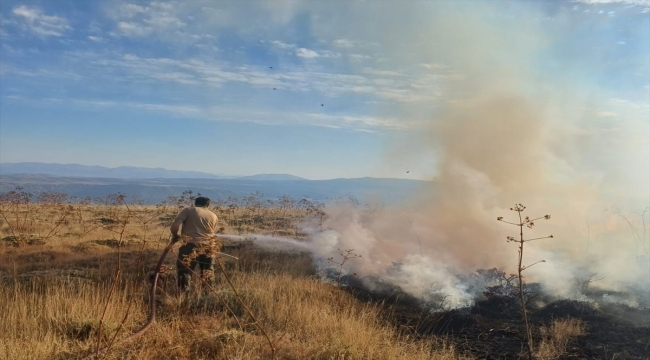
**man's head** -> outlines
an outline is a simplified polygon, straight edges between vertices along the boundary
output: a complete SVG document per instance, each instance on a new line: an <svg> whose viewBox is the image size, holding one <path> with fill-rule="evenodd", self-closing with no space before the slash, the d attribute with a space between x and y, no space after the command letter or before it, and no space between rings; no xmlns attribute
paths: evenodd
<svg viewBox="0 0 650 360"><path fill-rule="evenodd" d="M194 205L197 207L208 207L210 204L210 199L207 197L200 196L195 199Z"/></svg>

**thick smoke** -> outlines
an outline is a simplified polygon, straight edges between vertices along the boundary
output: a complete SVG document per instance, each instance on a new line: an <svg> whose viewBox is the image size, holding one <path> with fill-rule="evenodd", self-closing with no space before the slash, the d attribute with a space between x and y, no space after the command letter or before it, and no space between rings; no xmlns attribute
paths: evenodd
<svg viewBox="0 0 650 360"><path fill-rule="evenodd" d="M518 234L518 228L495 221L499 215L515 222L517 214L508 209L519 201L528 207L524 214L534 217L552 214L551 221L538 220L534 229L525 231L527 239L553 234L554 238L527 243L524 262L547 261L526 270L527 281L539 282L548 293L563 297L582 298L578 281L599 278L592 284L614 290L647 289L650 276L650 245L647 213L643 224L639 214L626 215L630 223L621 216L648 204L647 186L638 186L639 178L632 179L617 163L633 164L637 175L648 176L647 123L622 118L606 127L598 123L600 108L589 99L600 98L599 89L591 89L587 100L584 88L571 82L565 70L550 71L543 62L553 62L553 48L570 30L560 15L552 32L533 19L542 14L532 5L524 18L515 16L496 2L478 2L469 7L444 5L392 11L394 26L380 31L391 35L379 40L385 48L402 55L402 62L440 63L458 76L439 77L444 96L427 111L395 108L387 109L421 125L404 146L397 145L390 152L389 162L395 163L431 152L436 153L435 174L428 189L423 189L409 205L398 208L365 208L343 203L329 204L324 232L313 232L310 244L317 257L341 259L340 251L350 249L361 257L348 260L344 271L397 286L412 295L431 302L442 297L450 307L470 304L478 291L468 284L466 275L476 269L497 267L509 273L515 272L517 247L506 242L506 236ZM427 12L427 21L418 23L416 12ZM581 63L567 60L566 69L577 69ZM406 49L404 38L418 46ZM631 134L635 134L637 143L630 145ZM613 206L626 209L627 213L619 212ZM647 115L647 107L640 112Z"/></svg>

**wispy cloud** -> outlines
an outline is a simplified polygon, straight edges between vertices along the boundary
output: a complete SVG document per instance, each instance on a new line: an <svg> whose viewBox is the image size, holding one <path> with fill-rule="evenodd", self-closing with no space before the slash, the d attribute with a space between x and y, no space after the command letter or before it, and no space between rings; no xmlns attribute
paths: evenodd
<svg viewBox="0 0 650 360"><path fill-rule="evenodd" d="M4 76L11 75L37 79L40 78L45 78L61 80L82 80L84 77L73 71L63 70L40 69L22 68L11 65L0 63L0 75Z"/></svg>
<svg viewBox="0 0 650 360"><path fill-rule="evenodd" d="M332 41L333 45L342 48L351 48L355 46L355 43L351 40L343 38L342 38Z"/></svg>
<svg viewBox="0 0 650 360"><path fill-rule="evenodd" d="M367 60L371 58L369 55L359 54L355 54L357 53L348 55L348 58L353 62L361 62Z"/></svg>
<svg viewBox="0 0 650 360"><path fill-rule="evenodd" d="M283 42L279 40L275 40L271 42L271 47L282 50L291 50L298 57L306 59L327 58L341 58L343 54L329 50L317 50L300 47L296 45Z"/></svg>
<svg viewBox="0 0 650 360"><path fill-rule="evenodd" d="M304 48L298 48L296 51L296 56L306 59L325 58L339 58L342 56L340 53L327 50L320 50L318 51L310 49Z"/></svg>
<svg viewBox="0 0 650 360"><path fill-rule="evenodd" d="M447 66L442 64L430 63L423 63L419 66L428 70L442 70L447 68Z"/></svg>
<svg viewBox="0 0 650 360"><path fill-rule="evenodd" d="M298 50L297 48L296 55L299 57L310 59L319 57L319 54L315 51L309 49L303 48L299 48Z"/></svg>
<svg viewBox="0 0 650 360"><path fill-rule="evenodd" d="M121 4L116 8L116 13L120 15L128 18L132 18L140 14L146 13L149 9L148 7L135 4Z"/></svg>
<svg viewBox="0 0 650 360"><path fill-rule="evenodd" d="M307 93L316 93L332 97L355 94L379 101L414 104L420 102L429 103L440 99L442 95L440 91L441 81L447 75L441 74L423 75L367 68L360 74L349 74L333 72L309 70L299 66L287 66L281 72L269 71L266 67L242 64L236 64L215 60L160 58L151 58L113 52L70 52L60 64L67 64L68 68L24 68L17 64L2 66L4 75L59 78L64 74L75 75L75 79L84 79L95 82L100 82L107 86L118 83L156 83L161 85L204 86L220 88L229 83L240 83L256 88L275 88L279 90Z"/></svg>
<svg viewBox="0 0 650 360"><path fill-rule="evenodd" d="M357 132L372 133L376 133L376 131L367 129L353 129L353 131Z"/></svg>
<svg viewBox="0 0 650 360"><path fill-rule="evenodd" d="M276 47L280 49L295 49L297 45L293 44L289 44L278 40L275 40L270 43L275 47Z"/></svg>
<svg viewBox="0 0 650 360"><path fill-rule="evenodd" d="M124 22L122 21L117 23L116 30L118 31L115 34L121 35L129 37L143 37L149 35L153 30L153 28L139 25L139 24L131 22Z"/></svg>
<svg viewBox="0 0 650 360"><path fill-rule="evenodd" d="M361 128L368 131L389 130L402 130L411 129L418 126L418 122L399 119L352 115L341 115L325 114L309 112L278 112L270 113L267 111L256 111L240 109L233 109L215 108L209 110L211 120L244 121L270 125L303 125L347 129L354 129L358 132Z"/></svg>
<svg viewBox="0 0 650 360"><path fill-rule="evenodd" d="M57 106L64 105L69 107L98 108L126 108L143 111L168 114L181 117L209 121L252 123L265 125L286 126L298 125L322 127L336 129L344 129L363 132L374 133L380 130L406 130L421 126L421 122L405 120L394 118L386 118L343 114L337 115L297 111L274 111L239 108L206 106L198 104L167 104L125 101L116 101L92 99L58 98L42 98L38 99L17 95L10 95L3 97L7 100L33 104L39 106Z"/></svg>
<svg viewBox="0 0 650 360"><path fill-rule="evenodd" d="M604 4L619 4L632 5L641 7L641 12L650 12L650 0L574 0L574 2L593 5Z"/></svg>
<svg viewBox="0 0 650 360"><path fill-rule="evenodd" d="M179 4L175 2L169 2L153 1L146 5L126 4L123 3L115 7L108 8L107 13L108 17L115 21L114 30L110 33L115 36L132 37L143 37L154 36L166 39L184 39L191 41L195 40L199 34L192 33L187 30L187 22L181 19L179 15Z"/></svg>
<svg viewBox="0 0 650 360"><path fill-rule="evenodd" d="M57 106L64 105L68 107L99 108L124 108L169 114L185 117L201 117L205 112L201 107L190 105L176 105L152 103L144 103L128 101L118 101L91 99L59 98L33 98L17 95L4 96L5 99L24 103L28 103L37 106Z"/></svg>
<svg viewBox="0 0 650 360"><path fill-rule="evenodd" d="M73 29L65 18L53 15L47 15L39 8L21 5L12 9L12 15L23 28L38 36L44 36L42 37L53 36L58 37Z"/></svg>

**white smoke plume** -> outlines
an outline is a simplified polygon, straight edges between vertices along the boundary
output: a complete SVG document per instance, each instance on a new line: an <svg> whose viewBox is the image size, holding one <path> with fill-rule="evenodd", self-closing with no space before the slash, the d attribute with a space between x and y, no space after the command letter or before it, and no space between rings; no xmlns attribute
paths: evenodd
<svg viewBox="0 0 650 360"><path fill-rule="evenodd" d="M489 2L421 4L402 8L388 6L392 18L387 19L383 4L353 23L349 30L363 35L399 55L400 61L443 64L459 76L440 77L442 92L446 95L430 109L398 107L384 109L420 125L405 144L398 141L387 151L389 164L398 164L431 152L435 153L434 175L430 188L424 189L406 207L365 209L349 204L329 204L324 232L312 233L311 245L317 257L341 259L340 251L351 249L362 257L349 260L344 267L346 272L380 279L424 300L443 297L451 307L467 305L475 298L464 277L476 269L498 267L509 273L515 272L517 246L506 242L506 236L518 234L518 228L495 221L499 215L515 222L517 214L508 210L519 201L529 207L524 214L534 217L552 214L551 221L538 220L535 229L524 231L528 239L554 234L554 238L526 244L525 263L547 260L526 270L527 281L539 282L547 292L564 297L581 298L577 282L596 274L600 280L592 285L624 290L648 288L650 279L650 233L648 215L630 214L631 210L643 210L650 198L647 183L650 171L648 107L641 105L630 113L606 124L607 114L598 100L608 98L605 89L586 89L582 83L572 82L571 70L588 77L598 74L599 61L587 64L566 58L562 68L550 72L546 63L557 61L552 54L575 25L560 13L552 29L535 18L545 16L532 2ZM629 223L612 206L626 208ZM364 21L373 16L384 28ZM528 14L520 18L514 12Z"/></svg>
<svg viewBox="0 0 650 360"><path fill-rule="evenodd" d="M650 202L650 110L647 85L632 95L597 80L616 73L617 66L635 67L637 77L648 79L650 58L648 19L650 14L632 5L605 12L584 3L530 1L328 2L277 1L271 7L280 24L298 16L309 21L308 30L312 36L345 43L347 48L376 49L378 59L370 70L362 63L351 73L416 74L412 88L423 90L412 99L404 99L403 91L383 94L400 100L377 105L376 113L403 120L405 130L386 142L386 167L402 174L405 166L429 164L419 172L433 174L429 185L401 207L361 207L347 203L331 203L325 210L328 216L322 228L307 228L311 239L306 245L322 268L338 269L328 258L341 262L341 252L350 249L361 257L350 259L342 268L346 274L356 273L360 279L375 279L365 285L389 284L426 301L441 301L452 307L468 305L480 292L466 277L478 268L499 268L509 273L515 272L517 247L506 242L506 236L516 235L519 229L495 220L500 216L515 222L515 214L508 209L518 202L528 206L524 215L535 217L550 214L552 218L524 231L528 239L554 234L554 238L527 243L524 263L547 260L526 270L527 282L540 282L546 292L562 297L583 298L578 281L596 280L590 286L646 294L650 283L650 217L643 211ZM626 32L625 48L640 55L634 60L619 61L618 32ZM615 79L632 83L631 78Z"/></svg>

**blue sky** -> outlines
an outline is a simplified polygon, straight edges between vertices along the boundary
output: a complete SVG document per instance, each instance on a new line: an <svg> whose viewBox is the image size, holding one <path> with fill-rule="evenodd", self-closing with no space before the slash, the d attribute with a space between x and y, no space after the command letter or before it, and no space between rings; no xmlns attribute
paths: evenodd
<svg viewBox="0 0 650 360"><path fill-rule="evenodd" d="M637 177L640 185L647 177L648 135L650 1L640 0L399 2L395 1L139 1L0 1L0 162L32 161L110 166L138 166L232 174L289 173L314 179L371 176L429 179L436 171L438 150L413 145L445 106L472 96L475 82L482 90L502 72L517 78L516 90L536 98L540 93L564 95L552 97L554 111L570 121L571 134L599 134L579 141L584 147L567 149L563 155L573 169L606 172L612 167L623 176ZM497 35L484 42L481 28ZM606 129L611 145L600 143ZM443 14L453 14L454 22L445 22Z"/></svg>

